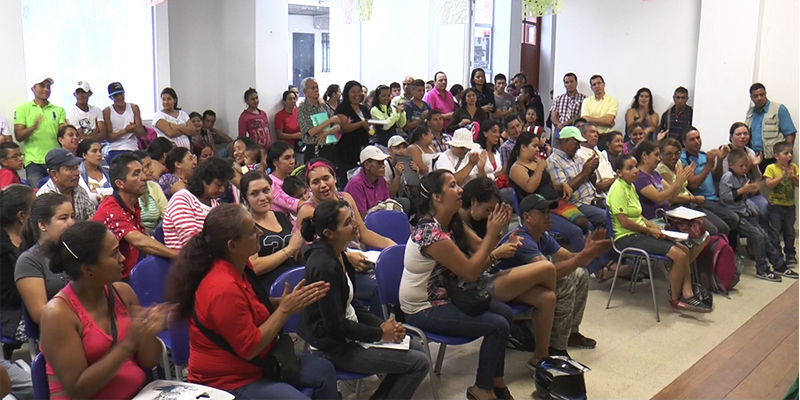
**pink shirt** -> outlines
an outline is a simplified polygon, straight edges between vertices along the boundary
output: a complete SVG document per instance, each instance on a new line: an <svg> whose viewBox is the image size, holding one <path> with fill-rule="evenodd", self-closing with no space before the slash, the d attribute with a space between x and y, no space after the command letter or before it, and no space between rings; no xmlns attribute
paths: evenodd
<svg viewBox="0 0 800 400"><path fill-rule="evenodd" d="M181 189L172 196L167 206L162 226L163 226L165 245L174 250L180 250L194 235L202 230L205 218L208 213L211 209L219 204L218 199L212 199L212 205L209 206L203 203L193 194L186 189Z"/></svg>
<svg viewBox="0 0 800 400"><path fill-rule="evenodd" d="M269 123L267 115L264 111L259 109L259 114L255 114L244 110L241 114L238 121L238 126L239 136L245 136L250 138L265 149L269 147L271 143L271 138L269 128Z"/></svg>
<svg viewBox="0 0 800 400"><path fill-rule="evenodd" d="M283 181L271 173L270 176L272 183L273 200L271 208L272 211L279 212L290 216L297 213L297 206L300 200L289 195L282 190Z"/></svg>
<svg viewBox="0 0 800 400"><path fill-rule="evenodd" d="M439 111L443 114L446 114L454 112L456 108L456 104L454 99L450 92L445 90L443 95L434 87L424 96L423 100L428 103L429 103L432 109ZM446 127L450 124L450 120L446 118L443 122L443 126Z"/></svg>
<svg viewBox="0 0 800 400"><path fill-rule="evenodd" d="M368 210L381 202L390 198L390 194L388 184L382 177L377 179L375 183L370 182L363 169L356 176L349 180L343 191L350 194L356 204L359 213L363 215L367 214Z"/></svg>

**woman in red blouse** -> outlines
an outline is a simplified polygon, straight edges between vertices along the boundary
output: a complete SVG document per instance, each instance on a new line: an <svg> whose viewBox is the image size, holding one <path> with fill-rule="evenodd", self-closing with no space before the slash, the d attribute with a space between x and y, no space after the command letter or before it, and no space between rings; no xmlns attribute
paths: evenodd
<svg viewBox="0 0 800 400"><path fill-rule="evenodd" d="M283 94L282 100L284 108L275 115L275 124L277 139L286 141L292 146L294 146L295 142L302 138L297 117L297 97L293 91L286 90Z"/></svg>
<svg viewBox="0 0 800 400"><path fill-rule="evenodd" d="M327 360L308 354L297 354L301 364L300 372L288 383L264 376L264 369L248 362L257 357L263 358L268 355L280 330L289 318L326 295L330 286L322 281L306 286L302 280L290 293L288 283L281 299L270 299L272 313L259 299L247 276L245 268L253 269L248 257L258 252L261 232L248 212L240 205L228 204L213 209L205 219L203 230L192 238L183 248L170 273L168 287L172 290L168 297L177 303L177 312L180 318L189 318L190 351L188 380L231 392L239 399L307 399L298 389L313 388L315 399L336 399L338 395L334 368ZM225 339L235 354L218 346L202 333L195 321Z"/></svg>

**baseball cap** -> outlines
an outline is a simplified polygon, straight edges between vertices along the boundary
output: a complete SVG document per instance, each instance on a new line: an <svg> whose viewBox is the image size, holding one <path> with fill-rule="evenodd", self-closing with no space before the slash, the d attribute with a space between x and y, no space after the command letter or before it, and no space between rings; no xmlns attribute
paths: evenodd
<svg viewBox="0 0 800 400"><path fill-rule="evenodd" d="M581 134L578 128L572 126L568 126L559 132L559 139L562 140L573 138L580 142L586 142L586 140Z"/></svg>
<svg viewBox="0 0 800 400"><path fill-rule="evenodd" d="M54 84L54 80L48 76L42 75L34 78L31 82L31 87L32 87L43 82L47 81L52 85Z"/></svg>
<svg viewBox="0 0 800 400"><path fill-rule="evenodd" d="M538 194L532 194L527 196L521 201L519 205L520 213L528 212L534 209L539 210L552 210L558 208L558 201L553 201L547 200L542 196Z"/></svg>
<svg viewBox="0 0 800 400"><path fill-rule="evenodd" d="M360 165L369 160L383 161L389 157L389 155L384 153L378 148L374 146L366 146L360 153Z"/></svg>
<svg viewBox="0 0 800 400"><path fill-rule="evenodd" d="M62 148L56 148L51 150L46 154L45 161L46 165L49 170L64 166L75 166L81 164L81 159L73 155L69 150Z"/></svg>
<svg viewBox="0 0 800 400"><path fill-rule="evenodd" d="M120 93L124 93L125 91L121 83L117 82L112 83L108 85L108 90L109 96L112 96Z"/></svg>
<svg viewBox="0 0 800 400"><path fill-rule="evenodd" d="M395 135L390 138L388 142L388 146L389 148L397 146L404 143L407 144L407 143L402 137L398 135Z"/></svg>
<svg viewBox="0 0 800 400"><path fill-rule="evenodd" d="M92 91L90 86L88 82L87 81L79 80L74 86L74 92L76 92L79 88L88 93L91 93Z"/></svg>

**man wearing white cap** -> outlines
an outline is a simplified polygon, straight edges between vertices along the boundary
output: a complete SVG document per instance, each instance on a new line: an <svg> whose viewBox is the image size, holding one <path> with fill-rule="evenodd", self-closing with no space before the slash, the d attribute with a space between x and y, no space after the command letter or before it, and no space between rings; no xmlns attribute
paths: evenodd
<svg viewBox="0 0 800 400"><path fill-rule="evenodd" d="M390 156L384 153L378 148L374 146L366 146L360 153L360 157L361 171L349 181L343 190L352 196L362 218L365 217L368 211L377 204L390 198L389 186L384 178L386 165L384 161Z"/></svg>
<svg viewBox="0 0 800 400"><path fill-rule="evenodd" d="M66 120L67 124L75 126L82 139L106 140L106 131L105 124L102 112L100 108L88 104L88 100L93 95L89 82L81 80L74 85L74 95L76 99L76 104L66 113Z"/></svg>
<svg viewBox="0 0 800 400"><path fill-rule="evenodd" d="M57 132L60 126L66 125L66 117L64 108L50 103L51 85L55 83L51 77L36 77L32 82L31 89L35 97L33 101L25 103L17 107L14 116L14 130L16 140L25 144L25 163L26 177L32 187L36 188L40 180L47 175L47 169L45 165L45 156L49 150L60 147L57 138Z"/></svg>
<svg viewBox="0 0 800 400"><path fill-rule="evenodd" d="M445 142L451 147L441 154L434 162L434 170L446 170L454 174L457 183L462 187L471 180L479 176L487 176L484 167L487 157L486 151L476 152L480 147L478 144L473 142L473 136L471 131L465 128L460 128L455 131L452 140Z"/></svg>

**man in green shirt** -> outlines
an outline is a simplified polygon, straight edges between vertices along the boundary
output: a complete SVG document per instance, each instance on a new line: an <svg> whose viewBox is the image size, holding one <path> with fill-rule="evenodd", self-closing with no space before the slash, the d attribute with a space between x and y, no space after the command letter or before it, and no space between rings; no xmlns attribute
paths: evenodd
<svg viewBox="0 0 800 400"><path fill-rule="evenodd" d="M52 78L46 77L38 77L33 82L31 89L35 97L33 101L17 106L14 117L14 129L16 140L24 143L26 177L32 187L37 188L39 180L48 175L45 163L45 157L48 151L58 147L57 134L58 128L66 124L66 114L63 108L49 102L51 91L51 86L54 82Z"/></svg>

